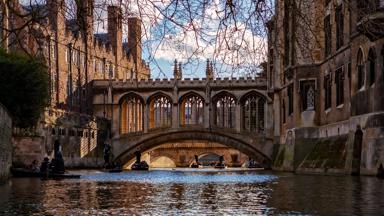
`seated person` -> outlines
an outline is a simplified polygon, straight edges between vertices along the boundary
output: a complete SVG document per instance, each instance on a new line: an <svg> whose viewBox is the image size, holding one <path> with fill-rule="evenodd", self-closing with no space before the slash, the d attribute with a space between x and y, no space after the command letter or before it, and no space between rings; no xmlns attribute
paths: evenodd
<svg viewBox="0 0 384 216"><path fill-rule="evenodd" d="M41 174L42 173L46 173L48 172L49 164L49 158L47 157L46 156L41 164L40 169Z"/></svg>

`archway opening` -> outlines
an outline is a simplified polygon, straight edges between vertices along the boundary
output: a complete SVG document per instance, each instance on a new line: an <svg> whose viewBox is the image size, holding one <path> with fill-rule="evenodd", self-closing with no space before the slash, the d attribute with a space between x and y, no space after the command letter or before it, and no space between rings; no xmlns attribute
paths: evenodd
<svg viewBox="0 0 384 216"><path fill-rule="evenodd" d="M152 160L151 158L150 167L153 168L174 168L176 167L176 163L171 159L168 157L164 156L160 156Z"/></svg>
<svg viewBox="0 0 384 216"><path fill-rule="evenodd" d="M245 149L238 148L234 145L226 145L219 141L188 139L166 140L164 142L158 143L147 148L146 148L145 144L138 148L142 153L142 160L144 160L148 163L150 167L162 168L177 167L190 167L191 164L195 162L195 156L198 156L198 161L204 166L209 166L219 161L219 157L223 155L225 163L229 167L242 167L243 164L247 164L251 158L259 163L263 163L266 158L262 154L256 155L251 153ZM116 159L125 164L124 168L129 169L131 164L133 164L135 159L133 152L127 152L124 156Z"/></svg>
<svg viewBox="0 0 384 216"><path fill-rule="evenodd" d="M220 155L219 155L215 153L209 153L201 155L199 157L199 162L204 166L214 166L219 160Z"/></svg>

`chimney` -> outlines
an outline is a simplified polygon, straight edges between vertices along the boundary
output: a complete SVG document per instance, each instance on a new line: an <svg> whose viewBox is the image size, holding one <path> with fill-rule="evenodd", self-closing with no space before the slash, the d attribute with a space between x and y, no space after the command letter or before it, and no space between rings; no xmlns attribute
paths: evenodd
<svg viewBox="0 0 384 216"><path fill-rule="evenodd" d="M55 31L64 32L65 28L65 1L63 0L47 0L47 5L49 9L48 12L49 12L48 17L51 25L54 29Z"/></svg>
<svg viewBox="0 0 384 216"><path fill-rule="evenodd" d="M132 17L128 18L128 48L129 52L132 56L135 63L140 64L141 64L142 58L141 54L142 56L141 31L141 21L139 18L135 17Z"/></svg>
<svg viewBox="0 0 384 216"><path fill-rule="evenodd" d="M110 42L112 46L112 49L115 57L115 61L114 64L118 66L118 64L122 57L122 17L121 8L117 6L108 6L108 37ZM117 66L116 68L115 74L117 75L117 78L122 77L122 75L119 70Z"/></svg>
<svg viewBox="0 0 384 216"><path fill-rule="evenodd" d="M77 11L77 21L79 25L80 28L85 35L89 36L93 36L93 17L94 1L92 0L83 0L79 1L76 1Z"/></svg>

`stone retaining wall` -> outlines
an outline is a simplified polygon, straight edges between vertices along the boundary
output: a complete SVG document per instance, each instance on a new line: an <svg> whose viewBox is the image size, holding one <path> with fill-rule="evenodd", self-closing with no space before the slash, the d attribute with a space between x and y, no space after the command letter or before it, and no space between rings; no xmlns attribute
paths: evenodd
<svg viewBox="0 0 384 216"><path fill-rule="evenodd" d="M12 146L11 142L12 130L12 120L9 114L5 108L0 103L0 183L5 181L9 176L9 170L11 166L12 160Z"/></svg>

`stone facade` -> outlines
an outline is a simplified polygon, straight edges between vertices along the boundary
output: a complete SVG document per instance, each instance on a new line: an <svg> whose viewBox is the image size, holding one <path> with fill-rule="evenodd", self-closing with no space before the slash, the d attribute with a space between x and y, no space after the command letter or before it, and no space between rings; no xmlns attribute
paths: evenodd
<svg viewBox="0 0 384 216"><path fill-rule="evenodd" d="M335 0L321 1L288 1L278 0L276 6L276 13L274 17L268 24L269 31L268 80L268 91L273 97L275 143L281 145L277 153L275 164L275 169L292 170L307 172L333 172L348 174L357 170L362 174L375 175L379 166L384 163L383 138L384 120L384 106L382 93L384 89L383 57L384 43L383 32L383 20L378 18L383 16L383 1L339 1ZM362 131L362 140L357 136L360 132L359 127ZM354 165L353 161L359 161L358 165Z"/></svg>
<svg viewBox="0 0 384 216"><path fill-rule="evenodd" d="M15 146L24 143L34 143L42 148L40 155L35 155L40 161L45 154L51 155L53 140L58 139L61 143L64 156L68 165L90 165L95 166L99 164L101 154L100 145L104 143L108 132L108 120L104 119L102 114L99 118L93 114L91 81L98 79L108 80L123 79L147 79L151 76L149 67L141 58L141 19L132 16L128 20L128 42L123 43L123 32L121 8L112 5L107 7L108 29L107 33L94 34L94 25L93 18L94 8L93 1L77 1L77 15L74 19L68 20L65 15L67 7L64 0L48 0L45 5L31 5L25 6L19 5L15 2L8 4L4 1L0 1L0 9L2 20L1 30L2 47L9 50L25 50L31 55L41 57L45 60L50 76L50 105L42 115L41 120L32 133L34 137L29 137L31 133L21 133L25 130L16 130ZM40 19L34 21L32 25L19 31L11 31L25 24L31 17L16 16L16 13L25 14L31 13L41 15ZM26 158L34 158L29 155L25 155ZM24 150L16 150L21 154ZM12 10L6 7L12 5ZM30 160L23 162L30 164ZM42 143L37 144L39 139Z"/></svg>
<svg viewBox="0 0 384 216"><path fill-rule="evenodd" d="M1 183L8 178L9 174L9 170L11 166L12 158L12 146L11 142L12 128L12 120L7 110L0 103L0 183Z"/></svg>

